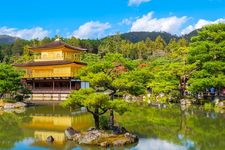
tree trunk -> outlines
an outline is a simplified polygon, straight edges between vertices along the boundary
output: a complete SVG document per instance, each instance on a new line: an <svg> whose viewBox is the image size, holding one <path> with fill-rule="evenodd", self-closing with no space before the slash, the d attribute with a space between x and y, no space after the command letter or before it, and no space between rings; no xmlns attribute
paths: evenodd
<svg viewBox="0 0 225 150"><path fill-rule="evenodd" d="M3 95L5 94L1 93L0 96L0 98L3 98Z"/></svg>
<svg viewBox="0 0 225 150"><path fill-rule="evenodd" d="M95 129L97 129L98 131L99 127L99 112L98 108L95 108L95 113L93 115L95 123Z"/></svg>
<svg viewBox="0 0 225 150"><path fill-rule="evenodd" d="M109 123L109 128L112 129L113 129L114 125L114 113L112 107L110 110Z"/></svg>
<svg viewBox="0 0 225 150"><path fill-rule="evenodd" d="M109 128L112 130L114 126L114 113L112 108L108 111L110 111L109 122ZM114 91L111 95L110 97L112 101L114 99L114 95L116 91Z"/></svg>

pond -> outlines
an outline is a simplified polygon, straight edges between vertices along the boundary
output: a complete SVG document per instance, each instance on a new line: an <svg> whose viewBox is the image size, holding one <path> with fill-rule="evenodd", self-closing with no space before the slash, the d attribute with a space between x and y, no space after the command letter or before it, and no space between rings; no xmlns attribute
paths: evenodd
<svg viewBox="0 0 225 150"><path fill-rule="evenodd" d="M169 106L164 106L163 108L153 107L134 107L131 112L127 112L121 116L117 115L115 116L117 124L124 126L128 130L138 135L140 139L138 143L124 148L114 148L117 149L146 150L225 150L225 113L221 112L215 112L212 110L205 111L202 107L196 106L192 106L188 108L180 108L180 106L174 105ZM79 109L73 110L64 109L59 106L53 105L51 106L44 106L30 107L23 110L16 110L13 112L7 112L0 110L0 149L25 150L31 149L38 150L52 149L79 150L84 150L101 149L98 147L82 146L74 144L73 142L64 142L64 131L67 127L71 126L78 130L82 131L86 130L93 125L93 120L91 115ZM44 139L51 134L55 138L55 142L52 144L47 144Z"/></svg>

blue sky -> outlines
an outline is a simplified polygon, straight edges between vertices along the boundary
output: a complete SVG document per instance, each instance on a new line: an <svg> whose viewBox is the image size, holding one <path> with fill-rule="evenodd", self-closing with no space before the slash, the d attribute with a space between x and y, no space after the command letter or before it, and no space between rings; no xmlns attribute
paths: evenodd
<svg viewBox="0 0 225 150"><path fill-rule="evenodd" d="M170 33L179 35L188 33L195 29L200 28L205 25L221 22L225 22L225 0L62 0L39 0L35 1L29 0L7 0L1 1L0 18L0 34L4 34L21 37L27 39L38 38L42 38L46 36L51 36L60 35L64 37L69 37L74 36L85 39L88 38L100 38L118 32L122 33L130 31L165 31Z"/></svg>

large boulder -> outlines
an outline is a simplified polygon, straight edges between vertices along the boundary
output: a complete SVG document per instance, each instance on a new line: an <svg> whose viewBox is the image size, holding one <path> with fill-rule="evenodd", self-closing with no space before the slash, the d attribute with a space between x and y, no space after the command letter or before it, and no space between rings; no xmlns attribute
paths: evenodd
<svg viewBox="0 0 225 150"><path fill-rule="evenodd" d="M131 133L128 132L124 134L124 137L128 138L131 144L132 143L138 142L138 138L137 135L135 135Z"/></svg>
<svg viewBox="0 0 225 150"><path fill-rule="evenodd" d="M123 134L127 132L127 131L124 127L118 126L114 126L113 129L113 133L116 134Z"/></svg>
<svg viewBox="0 0 225 150"><path fill-rule="evenodd" d="M68 140L73 140L74 136L78 137L77 136L77 133L79 136L80 132L75 130L71 127L67 128L65 131L65 135Z"/></svg>
<svg viewBox="0 0 225 150"><path fill-rule="evenodd" d="M84 134L79 138L77 142L80 144L92 144L96 142L102 135L102 133L98 130L92 130L94 131L90 131Z"/></svg>

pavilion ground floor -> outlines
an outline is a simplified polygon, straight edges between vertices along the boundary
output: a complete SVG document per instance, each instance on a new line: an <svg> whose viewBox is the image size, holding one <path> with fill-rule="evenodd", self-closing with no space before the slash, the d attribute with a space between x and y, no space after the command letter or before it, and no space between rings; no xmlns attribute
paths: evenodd
<svg viewBox="0 0 225 150"><path fill-rule="evenodd" d="M61 101L66 99L70 93L74 90L78 90L81 88L88 88L90 83L82 81L74 79L75 78L26 78L22 80L32 92L33 93L29 95L28 101Z"/></svg>

